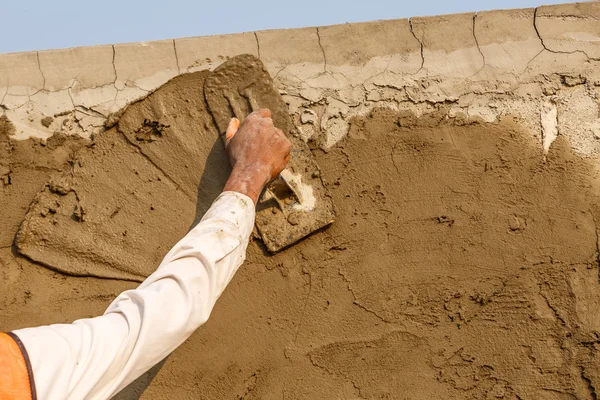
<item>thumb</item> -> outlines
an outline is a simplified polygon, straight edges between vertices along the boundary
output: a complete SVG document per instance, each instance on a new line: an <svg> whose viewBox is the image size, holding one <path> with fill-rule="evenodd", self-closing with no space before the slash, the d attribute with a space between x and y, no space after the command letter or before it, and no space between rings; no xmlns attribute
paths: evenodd
<svg viewBox="0 0 600 400"><path fill-rule="evenodd" d="M225 134L225 146L227 147L230 141L234 136L237 132L239 128L241 123L240 122L237 118L232 118L229 123Z"/></svg>

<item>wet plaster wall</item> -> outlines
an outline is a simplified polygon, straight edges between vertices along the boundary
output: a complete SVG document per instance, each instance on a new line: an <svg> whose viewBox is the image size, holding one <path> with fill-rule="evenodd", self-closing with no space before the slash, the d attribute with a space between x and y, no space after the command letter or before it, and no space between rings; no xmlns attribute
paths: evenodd
<svg viewBox="0 0 600 400"><path fill-rule="evenodd" d="M130 281L66 276L20 257L10 242L31 201L52 175L65 172L73 152L88 139L101 136L123 108L180 74L214 68L229 57L246 52L259 57L271 72L303 136L310 144L337 207L338 219L332 227L275 256L266 256L257 240L249 246L248 259L216 306L211 319L174 354L123 392L119 398L278 398L595 399L600 388L600 306L597 169L600 146L600 3L582 3L518 10L499 11L332 26L0 55L0 109L4 117L0 169L0 218L6 222L0 233L0 330L72 320L100 314L120 291L137 285ZM27 191L17 186L22 175Z"/></svg>

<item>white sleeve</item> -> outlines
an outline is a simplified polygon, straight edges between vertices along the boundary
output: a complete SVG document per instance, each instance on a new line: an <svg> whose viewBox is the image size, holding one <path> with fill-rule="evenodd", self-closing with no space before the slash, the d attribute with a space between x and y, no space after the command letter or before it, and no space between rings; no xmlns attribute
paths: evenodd
<svg viewBox="0 0 600 400"><path fill-rule="evenodd" d="M79 320L71 324L60 324L19 330L14 332L22 341L30 360L38 398L43 399L108 399L163 359L181 344L201 325L208 319L215 303L245 258L248 241L254 224L255 210L251 198L235 192L224 192L213 204L200 223L193 229L167 254L157 270L136 289L123 292L110 305L103 316Z"/></svg>

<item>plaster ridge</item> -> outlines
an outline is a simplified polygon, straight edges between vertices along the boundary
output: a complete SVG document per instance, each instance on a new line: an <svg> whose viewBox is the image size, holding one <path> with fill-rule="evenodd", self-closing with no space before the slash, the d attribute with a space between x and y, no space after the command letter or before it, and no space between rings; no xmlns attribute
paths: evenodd
<svg viewBox="0 0 600 400"><path fill-rule="evenodd" d="M98 111L92 108L82 105L74 105L75 110L91 117L103 118L107 118L107 115L105 115Z"/></svg>
<svg viewBox="0 0 600 400"><path fill-rule="evenodd" d="M423 43L416 35L413 28L412 18L408 18L410 30L411 33L420 45L421 64L420 68L416 71L416 73L420 72L423 69L425 60L424 57L424 47Z"/></svg>
<svg viewBox="0 0 600 400"><path fill-rule="evenodd" d="M556 320L559 321L563 328L567 328L567 322L560 314L560 310L557 306L553 305L550 298L546 295L545 295L543 291L542 286L545 282L542 282L538 283L538 293L545 302L548 307L552 312L553 313Z"/></svg>
<svg viewBox="0 0 600 400"><path fill-rule="evenodd" d="M396 149L398 145L399 144L396 144L392 146L390 155L392 163L398 175L399 174L400 176L401 172L401 171L396 162L395 157L394 159Z"/></svg>
<svg viewBox="0 0 600 400"><path fill-rule="evenodd" d="M563 20L567 21L571 21L575 20L578 21L582 20L587 21L591 20L594 21L599 21L600 19L600 18L596 17L592 15L583 15L565 14L557 15L557 17L559 17ZM547 7L549 6L544 6Z"/></svg>
<svg viewBox="0 0 600 400"><path fill-rule="evenodd" d="M312 276L309 271L308 273L307 271L308 279L308 283L309 287L302 311L302 312L294 337L293 343L296 343L298 335L300 331L304 318L306 310L312 291Z"/></svg>
<svg viewBox="0 0 600 400"><path fill-rule="evenodd" d="M321 365L318 361L314 360L312 356L313 352L311 351L306 354L306 356L311 364L315 367L320 369L324 371L330 375L336 377L341 376L343 379L348 381L354 388L358 395L357 400L366 400L362 395L360 387L346 374L342 374L336 373L336 371L331 369L326 365ZM340 341L335 343L341 343Z"/></svg>
<svg viewBox="0 0 600 400"><path fill-rule="evenodd" d="M325 51L322 45L319 27L316 27L316 32L319 46L323 55L324 67L324 72L327 72L327 59Z"/></svg>
<svg viewBox="0 0 600 400"><path fill-rule="evenodd" d="M84 132L86 131L82 124L81 123L80 119L77 116L75 112L73 114L73 119L81 131ZM79 205L79 201L80 202L78 197L76 193L76 198L78 202Z"/></svg>
<svg viewBox="0 0 600 400"><path fill-rule="evenodd" d="M600 232L598 228L598 223L591 209L590 208L589 212L592 217L592 219L594 223L594 228L596 235L596 244L595 248L596 252L596 258L595 263L598 268L598 280L600 284Z"/></svg>
<svg viewBox="0 0 600 400"><path fill-rule="evenodd" d="M592 400L598 400L598 396L596 392L596 389L591 378L587 376L586 371L584 366L580 366L581 372L581 376L582 380L586 383L590 396Z"/></svg>
<svg viewBox="0 0 600 400"><path fill-rule="evenodd" d="M81 277L80 275L72 274L58 269L52 265L26 255L21 255L22 257L35 265L38 265L47 268L52 271L56 272L65 276L77 277ZM139 283L139 281L134 279L124 278L126 277L120 278L109 278L97 275L88 275L93 278L98 279L106 281L123 282L130 282Z"/></svg>

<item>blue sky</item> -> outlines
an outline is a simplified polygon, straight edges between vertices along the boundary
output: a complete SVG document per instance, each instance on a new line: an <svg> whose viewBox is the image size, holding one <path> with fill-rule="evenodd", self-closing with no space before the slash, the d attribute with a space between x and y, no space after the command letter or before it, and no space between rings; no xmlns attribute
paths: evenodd
<svg viewBox="0 0 600 400"><path fill-rule="evenodd" d="M139 41L240 32L268 29L326 25L351 22L498 9L533 7L545 4L561 3L547 0L465 0L461 1L435 0L402 1L384 0L303 0L297 1L273 0L251 1L227 0L198 1L186 0L119 0L79 1L69 0L4 0L2 6L2 22L0 26L0 53Z"/></svg>

